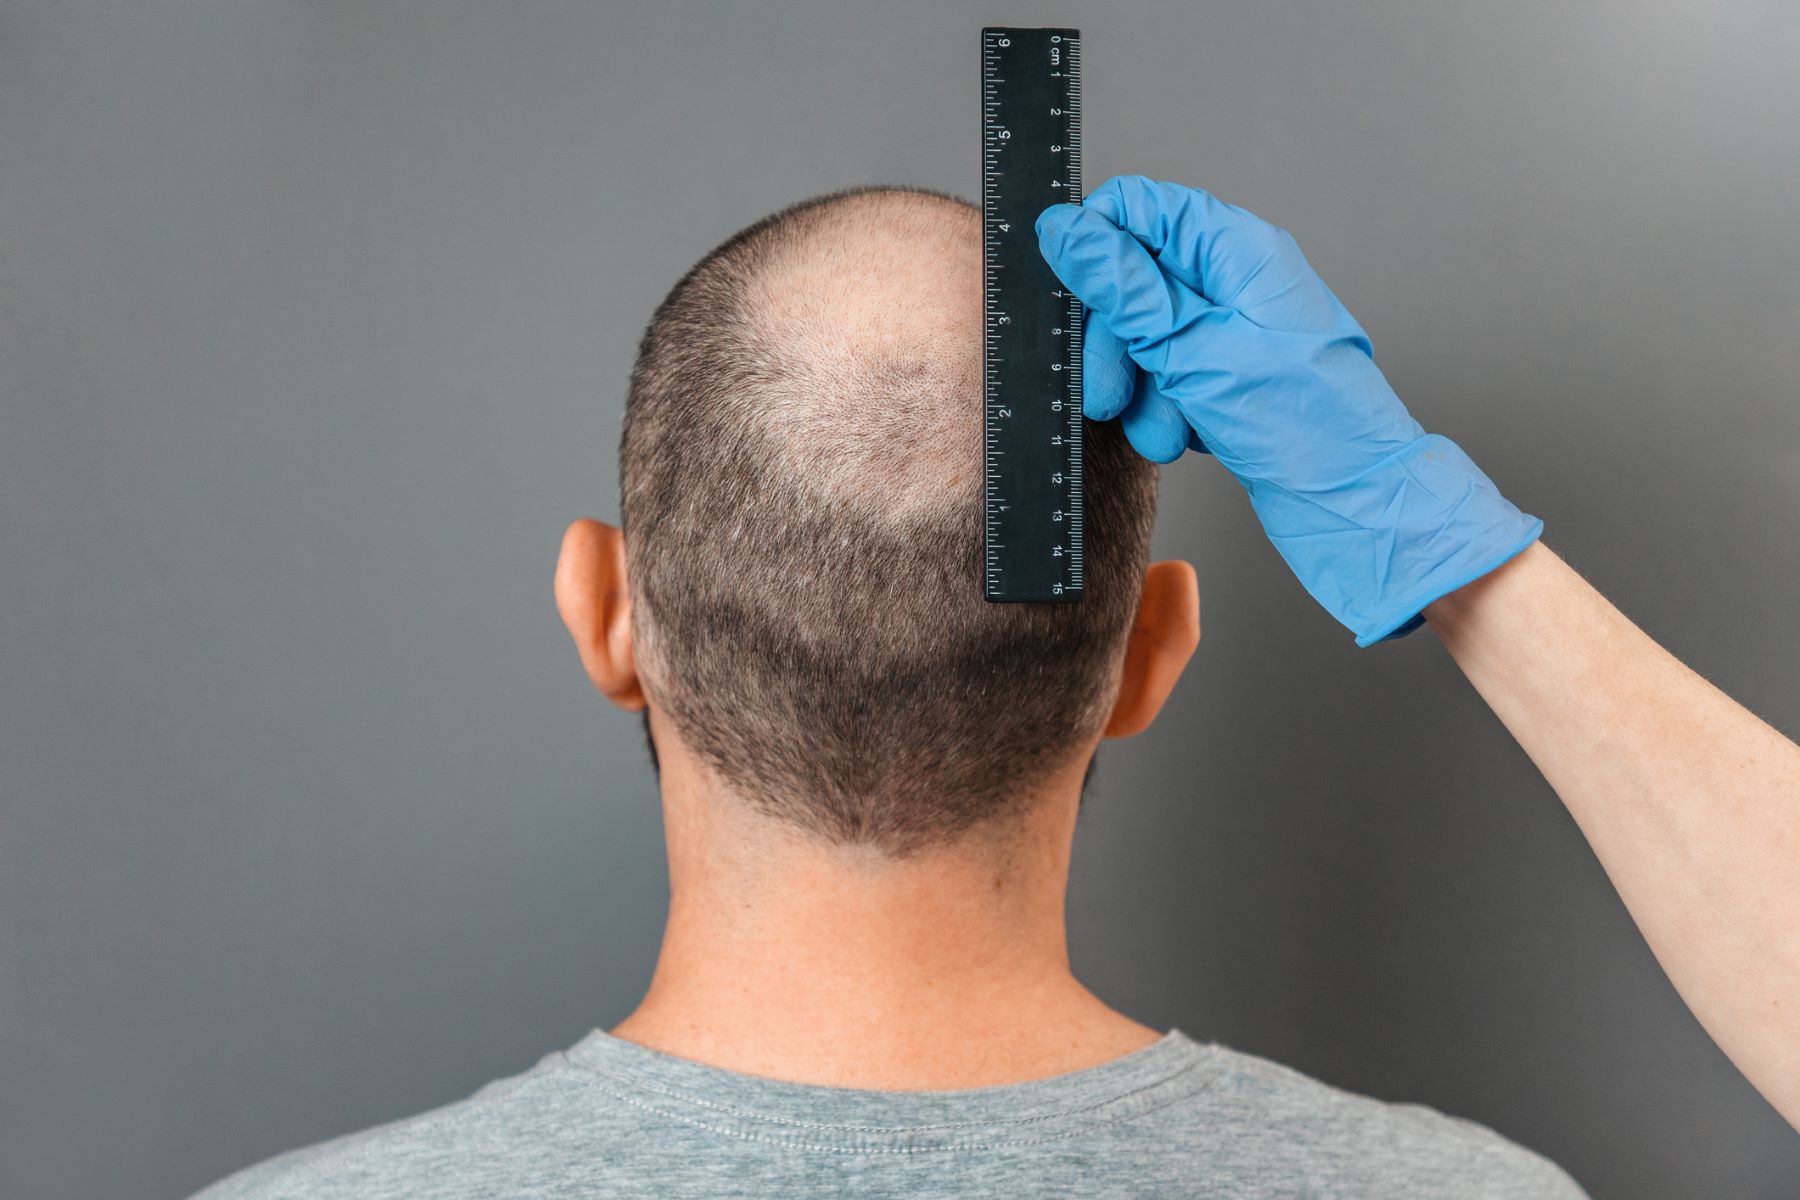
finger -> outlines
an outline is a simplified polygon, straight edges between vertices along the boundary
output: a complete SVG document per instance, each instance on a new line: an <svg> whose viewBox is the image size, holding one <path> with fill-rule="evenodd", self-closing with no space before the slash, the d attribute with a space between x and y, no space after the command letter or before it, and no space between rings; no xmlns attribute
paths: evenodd
<svg viewBox="0 0 1800 1200"><path fill-rule="evenodd" d="M1143 243L1166 273L1212 303L1237 308L1263 327L1315 332L1344 332L1356 322L1309 264L1293 237L1285 230L1200 189L1133 176L1118 176L1104 182L1083 203Z"/></svg>
<svg viewBox="0 0 1800 1200"><path fill-rule="evenodd" d="M1146 373L1141 373L1132 401L1121 414L1120 422L1127 439L1140 454L1154 462L1167 463L1179 458L1189 447L1191 428L1175 404L1155 388L1152 378Z"/></svg>
<svg viewBox="0 0 1800 1200"><path fill-rule="evenodd" d="M1186 448L1197 452L1211 454L1210 450L1188 416L1186 409L1159 386L1157 377L1147 371L1138 371L1133 385L1131 404L1143 409L1156 408L1172 409L1180 414L1187 426ZM1166 424L1166 413L1158 421Z"/></svg>
<svg viewBox="0 0 1800 1200"><path fill-rule="evenodd" d="M1091 314L1084 323L1083 370L1082 390L1084 415L1090 420L1108 420L1116 417L1130 403L1138 373L1129 355L1126 343Z"/></svg>
<svg viewBox="0 0 1800 1200"><path fill-rule="evenodd" d="M1234 304L1237 298L1235 284L1243 271L1237 260L1254 261L1265 258L1293 240L1284 231L1246 211L1221 201L1202 189L1130 175L1110 178L1088 195L1083 204L1136 237L1170 274L1215 304Z"/></svg>
<svg viewBox="0 0 1800 1200"><path fill-rule="evenodd" d="M1129 356L1125 343L1090 314L1084 332L1084 414L1089 420L1102 421L1118 417L1127 406L1135 402L1142 408L1153 406L1178 407L1160 392L1151 373L1138 371ZM1134 428L1146 428L1142 435L1158 455L1169 451L1165 434L1166 414L1158 417L1153 430L1142 417L1134 418ZM1198 433L1188 427L1185 447L1201 453L1211 453Z"/></svg>
<svg viewBox="0 0 1800 1200"><path fill-rule="evenodd" d="M1042 254L1058 277L1097 314L1112 333L1129 343L1138 365L1156 369L1141 352L1200 322L1214 308L1186 287L1163 273L1143 245L1103 216L1075 204L1051 205L1036 221Z"/></svg>

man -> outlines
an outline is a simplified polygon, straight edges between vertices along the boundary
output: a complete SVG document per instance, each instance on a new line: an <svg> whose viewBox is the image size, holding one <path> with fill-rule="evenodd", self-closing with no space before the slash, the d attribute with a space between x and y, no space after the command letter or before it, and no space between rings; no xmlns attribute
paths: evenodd
<svg viewBox="0 0 1800 1200"><path fill-rule="evenodd" d="M1461 1119L1346 1094L1254 1057L1144 1026L1100 1002L1069 971L1062 908L1075 815L1098 741L1148 727L1199 639L1196 579L1186 563L1146 563L1157 460L1202 446L1235 472L1301 581L1367 643L1412 628L1424 612L1583 822L1675 974L1758 1055L1784 1044L1764 1008L1782 969L1745 979L1746 950L1694 948L1718 933L1680 906L1709 888L1714 911L1766 936L1771 921L1718 880L1727 867L1769 896L1779 869L1671 797L1708 780L1709 751L1676 766L1657 741L1698 712L1727 762L1761 755L1760 787L1797 771L1793 747L1722 698L1708 700L1535 541L1542 524L1514 509L1451 443L1425 437L1374 372L1364 337L1280 233L1197 192L1128 179L1045 215L1043 250L1092 310L1086 403L1090 424L1088 597L1079 605L988 605L980 598L980 219L969 206L927 193L872 189L809 201L748 228L702 260L659 307L638 353L621 453L623 531L581 520L565 535L556 600L594 685L623 709L645 711L660 774L673 890L662 953L643 1003L623 1022L447 1108L269 1160L207 1190L204 1199L303 1197L940 1195L1574 1197L1582 1191L1551 1163ZM1662 699L1646 725L1633 703L1652 684Z"/></svg>

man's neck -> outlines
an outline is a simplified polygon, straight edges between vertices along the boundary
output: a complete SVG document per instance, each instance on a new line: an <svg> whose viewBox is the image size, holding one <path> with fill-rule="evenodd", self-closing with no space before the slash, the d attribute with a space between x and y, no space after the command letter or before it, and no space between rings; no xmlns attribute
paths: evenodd
<svg viewBox="0 0 1800 1200"><path fill-rule="evenodd" d="M901 860L807 841L730 799L702 794L700 781L665 758L663 782L671 864L671 907L662 949L650 990L636 1011L612 1031L617 1036L674 1055L740 1072L807 1083L890 1090L965 1088L1023 1081L1095 1066L1147 1045L1160 1035L1108 1008L1074 978L1067 957L1063 909L1079 774L1061 782L1074 790L1045 794L1013 828Z"/></svg>

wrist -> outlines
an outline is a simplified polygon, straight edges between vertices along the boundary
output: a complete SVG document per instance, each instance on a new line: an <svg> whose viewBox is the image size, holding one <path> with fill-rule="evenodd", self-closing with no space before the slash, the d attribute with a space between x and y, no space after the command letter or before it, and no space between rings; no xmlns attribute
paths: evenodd
<svg viewBox="0 0 1800 1200"><path fill-rule="evenodd" d="M1560 559L1539 539L1493 570L1448 593L1429 604L1423 611L1424 617L1441 638L1448 640L1456 638L1497 610L1518 608L1535 591L1534 581Z"/></svg>
<svg viewBox="0 0 1800 1200"><path fill-rule="evenodd" d="M1377 543L1372 575L1376 584L1362 625L1351 625L1360 647L1408 633L1423 623L1425 611L1440 599L1492 574L1539 540L1544 522L1514 506L1456 443L1439 435L1424 435L1395 460L1395 476L1380 527L1386 538Z"/></svg>

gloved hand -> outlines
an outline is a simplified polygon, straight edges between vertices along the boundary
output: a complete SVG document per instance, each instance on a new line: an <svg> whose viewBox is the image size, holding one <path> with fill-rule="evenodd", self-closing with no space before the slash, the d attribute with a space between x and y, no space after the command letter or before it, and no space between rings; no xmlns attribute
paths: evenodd
<svg viewBox="0 0 1800 1200"><path fill-rule="evenodd" d="M1084 413L1092 420L1119 418L1131 443L1152 461L1170 462L1188 448L1210 451L1245 487L1265 531L1307 590L1364 645L1416 629L1425 605L1500 566L1538 538L1543 523L1514 507L1460 448L1446 438L1424 433L1376 368L1368 336L1309 266L1290 234L1200 190L1128 175L1106 181L1080 204L1052 205L1037 221L1041 250L1053 271L1089 308L1084 355Z"/></svg>

